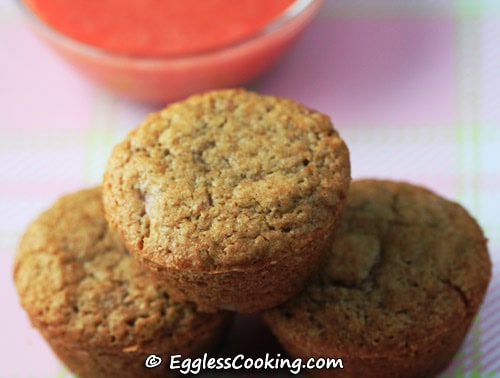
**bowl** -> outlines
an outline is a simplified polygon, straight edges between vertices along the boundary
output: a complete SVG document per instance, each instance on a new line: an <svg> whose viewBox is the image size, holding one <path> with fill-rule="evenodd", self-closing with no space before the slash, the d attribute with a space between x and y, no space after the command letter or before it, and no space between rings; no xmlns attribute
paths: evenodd
<svg viewBox="0 0 500 378"><path fill-rule="evenodd" d="M17 0L26 15L32 29L58 53L87 77L116 92L130 98L149 103L164 103L183 98L191 94L213 89L241 86L250 82L273 66L283 55L315 16L324 0L297 0L276 19L250 38L217 49L193 55L164 57L138 57L115 54L75 40L56 30L42 20L25 5L22 0Z"/></svg>

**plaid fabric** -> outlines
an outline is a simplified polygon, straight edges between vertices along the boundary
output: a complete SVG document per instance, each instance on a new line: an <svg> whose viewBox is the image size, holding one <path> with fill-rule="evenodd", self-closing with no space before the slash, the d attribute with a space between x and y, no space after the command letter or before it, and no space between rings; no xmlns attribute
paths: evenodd
<svg viewBox="0 0 500 378"><path fill-rule="evenodd" d="M249 87L257 91L290 97L330 115L351 150L353 177L377 177L404 180L423 185L465 206L484 228L494 264L494 275L484 304L461 350L442 377L500 377L500 278L498 268L500 257L500 52L500 0L455 0L326 0L319 16L283 61L273 71ZM69 375L30 324L18 303L12 279L13 257L17 242L27 223L62 194L99 183L112 146L154 108L129 102L93 85L77 74L34 37L27 28L13 2L0 0L0 44L2 51L0 62L0 290L2 312L0 326L0 377L61 377Z"/></svg>

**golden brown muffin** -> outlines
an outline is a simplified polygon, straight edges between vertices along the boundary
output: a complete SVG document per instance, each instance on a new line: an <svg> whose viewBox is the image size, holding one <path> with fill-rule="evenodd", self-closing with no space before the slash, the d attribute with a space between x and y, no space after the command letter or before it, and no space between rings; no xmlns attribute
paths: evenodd
<svg viewBox="0 0 500 378"><path fill-rule="evenodd" d="M117 229L129 250L165 284L174 299L194 301L203 312L221 309L249 312L274 306L298 292L332 239L334 229L347 193L350 180L350 167L348 149L326 116L287 99L261 95L243 90L222 90L194 96L151 115L114 148L104 176L103 195L106 215L112 227Z"/></svg>
<svg viewBox="0 0 500 378"><path fill-rule="evenodd" d="M27 312L32 323L40 332L67 367L83 378L100 377L163 377L168 375L168 356L181 353L183 357L207 351L217 344L229 319L229 313L201 314L196 312L193 305L172 303L167 291L160 285L153 282L138 263L126 251L116 234L108 228L103 212L100 187L61 197L51 208L40 215L28 228L21 241L15 262L14 277L22 305ZM145 360L149 354L156 354L164 359L163 365L152 369L144 368Z"/></svg>
<svg viewBox="0 0 500 378"><path fill-rule="evenodd" d="M458 204L448 201L423 188L404 183L371 180L353 181L334 244L322 267L308 283L301 294L262 315L289 354L299 358L320 357L343 358L343 369L309 370L312 375L320 377L395 377L416 378L431 377L445 368L457 351L484 297L491 275L491 264L483 233L473 218Z"/></svg>

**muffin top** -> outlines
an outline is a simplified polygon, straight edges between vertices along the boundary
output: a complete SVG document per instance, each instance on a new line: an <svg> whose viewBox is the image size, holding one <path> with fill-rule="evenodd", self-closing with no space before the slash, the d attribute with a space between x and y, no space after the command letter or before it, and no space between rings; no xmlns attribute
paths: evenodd
<svg viewBox="0 0 500 378"><path fill-rule="evenodd" d="M27 229L21 240L15 260L14 278L23 306L29 314L33 325L52 335L60 335L68 341L85 345L106 346L134 350L140 346L146 346L152 340L171 337L177 342L177 336L209 323L216 316L196 313L193 306L184 304L174 304L162 287L154 283L125 249L114 231L110 231L104 218L100 188L93 188L62 197L48 210L42 213Z"/></svg>
<svg viewBox="0 0 500 378"><path fill-rule="evenodd" d="M221 272L262 266L285 258L291 249L301 249L310 234L329 227L334 221L345 199L350 179L350 167L348 150L327 116L289 100L236 89L216 91L194 96L151 115L114 148L104 176L104 203L106 215L112 226L118 230L130 251L158 265L194 271Z"/></svg>
<svg viewBox="0 0 500 378"><path fill-rule="evenodd" d="M353 353L360 356L375 355L382 349L395 354L408 352L417 343L436 340L441 332L474 315L483 298L491 276L491 265L484 236L474 219L458 204L448 201L423 188L404 183L373 180L361 180L352 183L341 223L331 250L321 269L310 281L300 295L265 314L274 323L279 320L280 328L313 346L323 345L339 355Z"/></svg>

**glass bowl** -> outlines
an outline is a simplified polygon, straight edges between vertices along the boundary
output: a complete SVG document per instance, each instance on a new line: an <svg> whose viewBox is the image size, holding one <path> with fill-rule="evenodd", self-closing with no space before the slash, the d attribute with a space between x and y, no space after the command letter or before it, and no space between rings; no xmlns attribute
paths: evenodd
<svg viewBox="0 0 500 378"><path fill-rule="evenodd" d="M232 87L243 85L251 81L266 71L282 56L315 16L324 0L297 0L276 19L252 37L218 49L194 55L169 57L138 57L114 54L70 38L56 30L39 18L21 0L17 0L26 15L33 30L59 54L89 78L123 95L143 102L154 103L164 103L183 98L191 94L212 89Z"/></svg>

